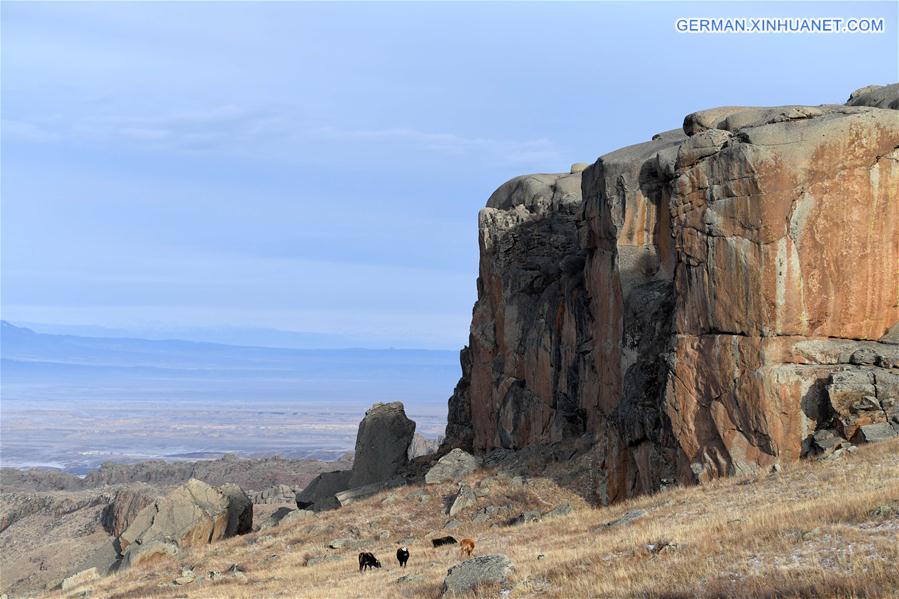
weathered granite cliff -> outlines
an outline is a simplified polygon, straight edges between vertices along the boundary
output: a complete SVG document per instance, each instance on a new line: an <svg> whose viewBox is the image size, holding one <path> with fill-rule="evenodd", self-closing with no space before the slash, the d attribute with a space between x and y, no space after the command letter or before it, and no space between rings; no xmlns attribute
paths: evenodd
<svg viewBox="0 0 899 599"><path fill-rule="evenodd" d="M682 128L603 156L591 165L575 165L568 174L523 176L502 184L479 214L480 270L469 344L461 353L463 375L449 403L446 448L460 447L478 452L553 444L574 438L592 437L595 492L602 503L653 490L672 481L689 483L794 460L821 448L829 434L848 440L899 433L899 110L899 85L859 89L846 105L717 108L689 114Z"/></svg>

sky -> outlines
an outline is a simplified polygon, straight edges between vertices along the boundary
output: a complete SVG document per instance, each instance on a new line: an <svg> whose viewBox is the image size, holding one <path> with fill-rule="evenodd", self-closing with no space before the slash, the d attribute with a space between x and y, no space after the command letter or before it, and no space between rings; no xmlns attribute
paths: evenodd
<svg viewBox="0 0 899 599"><path fill-rule="evenodd" d="M9 321L140 331L236 331L235 340L252 343L254 330L294 331L368 347L459 348L466 342L477 273L477 213L494 189L514 175L558 171L679 126L689 112L714 106L842 103L857 87L897 81L897 3L487 3L2 3L1 159L0 315ZM780 34L705 35L677 33L673 21L684 16L885 17L886 31L880 34Z"/></svg>

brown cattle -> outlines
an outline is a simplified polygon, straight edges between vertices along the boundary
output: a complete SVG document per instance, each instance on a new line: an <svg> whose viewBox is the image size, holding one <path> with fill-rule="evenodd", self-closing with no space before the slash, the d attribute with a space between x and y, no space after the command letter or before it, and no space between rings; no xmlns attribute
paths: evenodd
<svg viewBox="0 0 899 599"><path fill-rule="evenodd" d="M464 538L460 543L460 556L466 555L470 557L475 547L475 541L469 538Z"/></svg>

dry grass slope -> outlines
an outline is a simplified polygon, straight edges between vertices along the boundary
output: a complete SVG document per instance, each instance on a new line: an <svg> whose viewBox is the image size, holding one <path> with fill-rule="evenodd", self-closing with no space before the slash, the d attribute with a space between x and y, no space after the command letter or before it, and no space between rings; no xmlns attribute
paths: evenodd
<svg viewBox="0 0 899 599"><path fill-rule="evenodd" d="M156 563L151 569L129 571L94 584L92 597L305 597L314 598L437 597L447 569L460 561L456 547L432 549L428 539L433 535L471 536L479 542L474 555L505 553L517 567L506 597L730 597L896 597L899 589L899 440L863 448L839 460L795 464L778 473L722 480L698 487L674 489L607 508L591 508L567 491L539 478L522 485L495 476L488 479L490 497L480 498L478 507L513 504L513 509L497 514L491 522L471 524L472 510L457 516L465 525L449 531L440 530L447 519L442 508L454 486L400 488L290 527L251 534ZM574 508L570 515L510 528L499 523L511 513L525 508L546 511L565 501ZM220 581L199 580L177 588L171 584L184 567L193 567L199 576L213 570L224 572L236 563L247 578L226 576ZM360 576L356 556L362 549L376 553L386 567ZM407 569L401 572L393 556L398 542L408 544L412 555ZM646 510L644 516L626 524L609 528L605 524L635 510ZM351 539L349 546L330 550L326 545L335 538ZM500 588L480 589L478 597L500 597ZM481 471L468 480L474 485L489 474ZM404 574L412 580L397 582Z"/></svg>

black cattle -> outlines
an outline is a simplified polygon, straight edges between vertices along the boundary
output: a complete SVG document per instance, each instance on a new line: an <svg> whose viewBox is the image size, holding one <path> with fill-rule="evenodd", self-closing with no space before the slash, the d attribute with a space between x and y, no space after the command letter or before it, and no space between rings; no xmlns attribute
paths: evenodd
<svg viewBox="0 0 899 599"><path fill-rule="evenodd" d="M396 557L401 567L405 568L405 567L410 555L407 547L403 546L398 549L396 553Z"/></svg>
<svg viewBox="0 0 899 599"><path fill-rule="evenodd" d="M440 546L456 544L457 540L451 536L448 536L439 538L435 539L432 539L432 544L435 548Z"/></svg>
<svg viewBox="0 0 899 599"><path fill-rule="evenodd" d="M362 573L365 569L374 568L381 568L381 563L372 553L368 552L361 552L358 557L359 561L359 568Z"/></svg>

